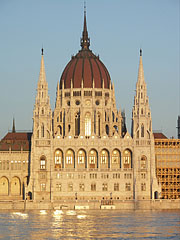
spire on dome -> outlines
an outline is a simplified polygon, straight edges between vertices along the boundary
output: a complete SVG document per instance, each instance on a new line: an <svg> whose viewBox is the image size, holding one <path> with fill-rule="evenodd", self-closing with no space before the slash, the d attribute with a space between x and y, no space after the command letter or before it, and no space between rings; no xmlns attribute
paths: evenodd
<svg viewBox="0 0 180 240"><path fill-rule="evenodd" d="M15 130L15 120L13 116L13 124L12 129L12 133L13 133L17 132Z"/></svg>
<svg viewBox="0 0 180 240"><path fill-rule="evenodd" d="M45 70L44 59L43 54L44 50L42 47L41 52L41 62L40 71L39 78L39 82L46 82L46 77Z"/></svg>
<svg viewBox="0 0 180 240"><path fill-rule="evenodd" d="M139 65L138 78L138 82L144 82L144 72L143 68L142 55L142 49L140 49L140 58Z"/></svg>
<svg viewBox="0 0 180 240"><path fill-rule="evenodd" d="M86 2L84 2L84 25L82 35L81 41L81 45L82 49L89 49L90 43L90 38L88 38L87 24L86 21Z"/></svg>
<svg viewBox="0 0 180 240"><path fill-rule="evenodd" d="M140 56L142 56L142 49L140 49Z"/></svg>

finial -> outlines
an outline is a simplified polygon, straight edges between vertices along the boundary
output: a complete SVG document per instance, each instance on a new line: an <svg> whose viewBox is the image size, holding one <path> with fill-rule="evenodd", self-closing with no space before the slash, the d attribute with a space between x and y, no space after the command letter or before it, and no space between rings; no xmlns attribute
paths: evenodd
<svg viewBox="0 0 180 240"><path fill-rule="evenodd" d="M87 26L86 19L86 2L84 2L84 23L82 35L81 41L81 45L82 49L89 49L90 44L90 40L88 36Z"/></svg>
<svg viewBox="0 0 180 240"><path fill-rule="evenodd" d="M43 55L43 51L44 51L42 46L41 52L42 54L40 55Z"/></svg>
<svg viewBox="0 0 180 240"><path fill-rule="evenodd" d="M142 56L142 49L140 47L140 56Z"/></svg>
<svg viewBox="0 0 180 240"><path fill-rule="evenodd" d="M86 15L86 1L84 1L84 15Z"/></svg>
<svg viewBox="0 0 180 240"><path fill-rule="evenodd" d="M13 124L12 129L12 133L13 133L17 132L15 130L15 120L13 116Z"/></svg>

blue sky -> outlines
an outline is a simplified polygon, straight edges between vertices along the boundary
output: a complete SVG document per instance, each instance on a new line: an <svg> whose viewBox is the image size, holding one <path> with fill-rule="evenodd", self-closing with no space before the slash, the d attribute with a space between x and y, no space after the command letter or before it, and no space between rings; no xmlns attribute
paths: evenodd
<svg viewBox="0 0 180 240"><path fill-rule="evenodd" d="M143 64L152 114L153 130L161 130L169 137L176 136L177 117L180 112L180 100L179 96L180 88L180 49L179 45L180 39L180 4L179 0L86 0L88 30L91 41L91 48L95 54L99 54L101 59L106 66L115 85L116 103L118 108L125 109L128 129L130 131L131 116L135 86L137 78L139 59L139 49L143 48ZM36 90L40 67L41 49L43 43L46 74L48 83L52 109L54 109L57 84L64 68L72 56L77 53L80 48L80 40L83 24L83 0L73 0L0 0L0 30L1 34L0 41L0 139L12 128L12 118L15 117L17 130L32 130L33 107L35 102Z"/></svg>

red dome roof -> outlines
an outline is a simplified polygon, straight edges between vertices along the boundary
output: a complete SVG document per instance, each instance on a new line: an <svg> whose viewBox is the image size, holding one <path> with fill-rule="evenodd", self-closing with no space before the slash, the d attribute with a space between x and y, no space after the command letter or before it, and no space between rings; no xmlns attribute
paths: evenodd
<svg viewBox="0 0 180 240"><path fill-rule="evenodd" d="M62 81L64 81L64 88L70 88L71 86L71 80L72 78L73 88L81 88L81 84L83 79L83 87L86 88L92 88L93 86L93 79L94 81L94 87L97 88L102 88L103 86L103 80L104 82L104 88L110 88L110 82L111 84L110 76L107 69L97 56L94 55L91 50L87 49L83 49L75 56L73 56L71 60L67 65L64 70L60 80L60 88L62 88Z"/></svg>
<svg viewBox="0 0 180 240"><path fill-rule="evenodd" d="M62 82L64 82L64 88L71 88L71 80L72 82L73 88L81 88L82 80L83 82L83 87L86 88L92 88L93 86L93 80L94 82L94 87L97 88L102 88L103 86L103 80L104 82L104 88L110 88L111 80L110 81L110 76L107 69L104 65L99 59L99 57L95 56L89 48L90 44L90 40L88 36L87 26L86 21L86 12L84 12L84 26L81 41L81 45L82 49L77 53L77 55L72 57L72 58L65 68L61 77L60 82L60 87L62 90Z"/></svg>

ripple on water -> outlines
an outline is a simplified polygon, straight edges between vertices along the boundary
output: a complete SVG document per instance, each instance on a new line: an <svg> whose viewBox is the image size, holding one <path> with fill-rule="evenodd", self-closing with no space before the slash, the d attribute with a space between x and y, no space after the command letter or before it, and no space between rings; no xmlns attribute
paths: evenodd
<svg viewBox="0 0 180 240"><path fill-rule="evenodd" d="M135 240L140 239L180 239L180 211L116 211L101 211L85 210L69 211L58 210L50 211L42 210L40 211L25 211L27 212L12 211L0 212L0 239L24 239L28 240L29 239L33 240L38 239L105 239L131 239Z"/></svg>

